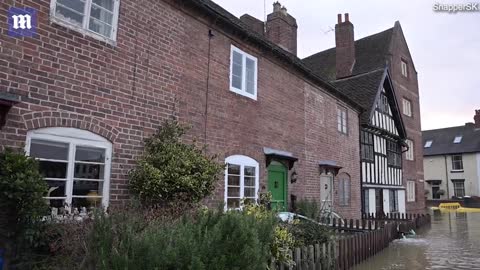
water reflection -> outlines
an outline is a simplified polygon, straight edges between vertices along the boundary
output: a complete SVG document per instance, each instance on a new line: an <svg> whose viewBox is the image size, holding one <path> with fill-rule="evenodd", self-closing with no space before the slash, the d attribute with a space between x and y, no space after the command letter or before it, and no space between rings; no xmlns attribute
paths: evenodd
<svg viewBox="0 0 480 270"><path fill-rule="evenodd" d="M432 214L432 223L430 228L426 228L418 232L417 238L413 239L403 239L394 241L389 247L374 257L353 269L357 270L396 269L409 269L407 270L419 269L480 269L480 213L457 213L455 212L447 213L436 212Z"/></svg>

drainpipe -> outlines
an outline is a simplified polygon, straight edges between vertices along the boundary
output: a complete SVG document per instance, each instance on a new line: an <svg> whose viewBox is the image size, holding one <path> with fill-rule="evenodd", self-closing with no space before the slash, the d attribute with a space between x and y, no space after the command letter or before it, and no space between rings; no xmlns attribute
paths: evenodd
<svg viewBox="0 0 480 270"><path fill-rule="evenodd" d="M450 198L449 189L449 185L448 168L447 157L448 156L444 155L445 165L446 181L447 197L448 200Z"/></svg>

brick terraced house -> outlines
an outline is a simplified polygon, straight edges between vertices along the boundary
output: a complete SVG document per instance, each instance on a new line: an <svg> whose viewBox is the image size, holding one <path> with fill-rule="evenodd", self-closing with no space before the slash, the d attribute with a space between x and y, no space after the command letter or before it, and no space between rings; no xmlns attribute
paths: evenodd
<svg viewBox="0 0 480 270"><path fill-rule="evenodd" d="M420 116L417 73L399 21L393 27L382 32L354 41L354 27L346 13L343 21L339 13L336 28L336 47L311 55L303 60L317 75L331 82L341 91L362 105L366 112L361 115L360 124L361 128L362 172L362 208L364 213L410 212L417 213L424 211L425 207Z"/></svg>
<svg viewBox="0 0 480 270"><path fill-rule="evenodd" d="M247 15L237 18L210 0L68 0L6 0L0 3L0 146L25 149L27 154L40 160L41 169L50 188L46 198L54 209L66 204L76 207L114 204L129 199L127 174L135 165L135 160L143 152L143 142L167 119L174 118L191 126L187 140L194 138L208 146L208 154L217 154L220 162L227 164L224 177L220 180L214 193L205 203L213 206L223 202L228 208L238 208L242 198L256 199L259 192L271 190L276 207L289 210L299 198L313 198L347 218L359 218L361 211L360 115L364 110L362 104L348 96L327 80L312 72L303 61L296 56L297 21L277 3L265 23ZM36 10L36 34L32 37L12 37L8 35L7 14L11 7L23 8L28 7Z"/></svg>

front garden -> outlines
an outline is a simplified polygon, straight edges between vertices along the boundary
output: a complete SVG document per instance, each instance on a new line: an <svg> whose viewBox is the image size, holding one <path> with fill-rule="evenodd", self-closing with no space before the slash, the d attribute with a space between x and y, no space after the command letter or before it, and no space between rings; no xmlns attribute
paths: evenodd
<svg viewBox="0 0 480 270"><path fill-rule="evenodd" d="M270 209L269 194L261 194L259 201L254 204L246 203L239 209L225 211L222 204L216 209L208 209L202 205L203 199L212 193L224 167L216 162L216 157L205 155L202 148L181 141L186 129L174 122L166 122L159 131L146 141L144 154L138 161L138 166L129 174L132 199L128 204L111 206L107 211L100 209L87 213L79 213L69 206L62 210L70 213L59 219L56 211L52 211L41 197L48 191L39 171L37 162L21 153L7 150L0 154L0 203L3 213L0 217L0 248L6 251L5 257L7 269L194 269L266 269L274 261L294 265L290 251L296 247L332 241L333 237L331 231L315 222L306 220L296 220L289 222L282 222L275 211ZM301 213L316 219L318 210L314 202L301 202Z"/></svg>

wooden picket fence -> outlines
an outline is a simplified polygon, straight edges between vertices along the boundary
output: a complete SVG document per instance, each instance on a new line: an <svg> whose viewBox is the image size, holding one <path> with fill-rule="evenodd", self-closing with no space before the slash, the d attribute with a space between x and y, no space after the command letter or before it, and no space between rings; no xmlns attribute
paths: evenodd
<svg viewBox="0 0 480 270"><path fill-rule="evenodd" d="M335 240L329 243L317 244L295 249L290 253L296 265L289 266L279 263L272 263L270 270L285 270L283 269L295 270L340 269L341 270L348 269L372 256L373 256L388 246L391 242L399 237L401 232L407 232L411 229L416 229L426 224L430 223L430 215L412 215L410 220L406 218L400 219L374 219L374 217L368 217L371 219L353 220L341 220L331 219L328 223L323 220L326 224L328 224L337 232Z"/></svg>

